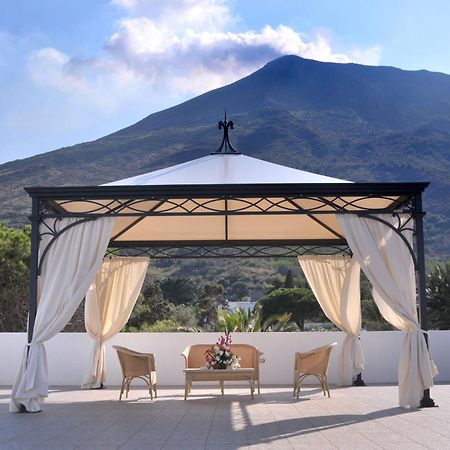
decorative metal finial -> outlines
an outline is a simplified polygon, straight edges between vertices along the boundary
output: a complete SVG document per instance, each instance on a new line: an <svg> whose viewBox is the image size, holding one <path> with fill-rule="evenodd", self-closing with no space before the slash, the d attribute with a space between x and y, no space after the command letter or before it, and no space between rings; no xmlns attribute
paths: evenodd
<svg viewBox="0 0 450 450"><path fill-rule="evenodd" d="M218 130L224 129L223 139L221 144L217 150L210 154L240 154L232 145L229 139L229 135L228 131L230 127L230 129L234 129L234 125L232 121L227 121L226 110L225 110L224 121L218 121Z"/></svg>

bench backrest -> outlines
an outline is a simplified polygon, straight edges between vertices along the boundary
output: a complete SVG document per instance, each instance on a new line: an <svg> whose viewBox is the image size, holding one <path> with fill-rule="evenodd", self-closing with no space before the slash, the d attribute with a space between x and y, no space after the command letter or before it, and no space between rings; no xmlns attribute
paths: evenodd
<svg viewBox="0 0 450 450"><path fill-rule="evenodd" d="M186 368L197 368L204 367L206 364L205 354L208 349L212 346L208 344L196 344L186 348L182 355L186 358L185 365Z"/></svg>

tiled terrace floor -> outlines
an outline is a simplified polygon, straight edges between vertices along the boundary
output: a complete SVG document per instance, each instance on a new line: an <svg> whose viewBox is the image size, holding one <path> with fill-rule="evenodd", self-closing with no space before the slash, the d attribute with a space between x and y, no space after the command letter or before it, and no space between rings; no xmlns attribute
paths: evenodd
<svg viewBox="0 0 450 450"><path fill-rule="evenodd" d="M72 449L218 449L337 449L450 449L450 384L433 387L432 396L441 407L407 411L397 407L397 386L375 386L363 388L332 389L330 399L324 398L317 388L306 388L300 400L294 400L288 387L263 388L261 394L252 401L246 388L228 388L224 397L215 387L198 388L194 386L191 398L184 402L182 389L159 389L159 399L150 401L144 389L130 391L129 400L119 402L117 388L98 391L83 391L67 388L52 391L40 414L8 414L8 389L0 389L0 449L34 449L57 450Z"/></svg>

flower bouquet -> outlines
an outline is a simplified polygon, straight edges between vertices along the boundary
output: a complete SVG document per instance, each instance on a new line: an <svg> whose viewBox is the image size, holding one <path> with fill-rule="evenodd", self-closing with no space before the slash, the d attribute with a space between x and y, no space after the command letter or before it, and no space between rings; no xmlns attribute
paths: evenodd
<svg viewBox="0 0 450 450"><path fill-rule="evenodd" d="M229 368L234 369L240 367L239 360L241 358L233 354L230 349L231 341L231 337L229 332L225 332L225 336L221 336L214 346L213 346L205 352L206 367L210 369L225 369Z"/></svg>

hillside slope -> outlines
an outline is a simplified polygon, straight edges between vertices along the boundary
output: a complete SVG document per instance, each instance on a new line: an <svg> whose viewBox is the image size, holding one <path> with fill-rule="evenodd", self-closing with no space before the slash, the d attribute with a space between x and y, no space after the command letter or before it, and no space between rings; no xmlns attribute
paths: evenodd
<svg viewBox="0 0 450 450"><path fill-rule="evenodd" d="M157 169L205 155L216 149L222 137L214 124L223 117L224 107L235 124L231 139L239 150L247 155L305 170L354 181L432 181L425 195L427 249L428 255L447 259L450 255L450 139L450 76L426 71L406 71L390 67L372 67L353 64L322 63L293 56L286 56L273 61L249 76L227 86L214 90L171 108L151 115L131 126L95 141L72 146L26 159L0 165L0 220L18 226L24 224L29 213L29 202L22 188L31 185L95 185Z"/></svg>

